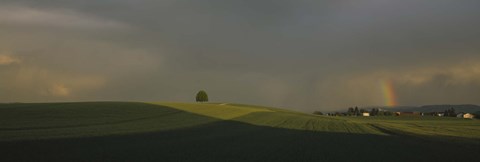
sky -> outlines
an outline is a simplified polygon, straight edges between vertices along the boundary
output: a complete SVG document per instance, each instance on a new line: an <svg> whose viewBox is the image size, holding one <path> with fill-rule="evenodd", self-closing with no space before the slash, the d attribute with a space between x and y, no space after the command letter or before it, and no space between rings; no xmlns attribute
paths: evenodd
<svg viewBox="0 0 480 162"><path fill-rule="evenodd" d="M34 0L1 0L0 5L0 102L60 102L83 101L138 101L193 102L199 89L207 91L211 102L254 104L292 109L304 112L342 110L352 106L397 106L439 104L480 104L480 1L476 0L255 0L102 0L95 1L61 0L38 1Z"/></svg>

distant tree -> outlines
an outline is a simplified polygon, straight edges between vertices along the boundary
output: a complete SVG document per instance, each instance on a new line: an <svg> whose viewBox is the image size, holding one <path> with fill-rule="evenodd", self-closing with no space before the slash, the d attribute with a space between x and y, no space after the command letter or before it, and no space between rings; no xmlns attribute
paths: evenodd
<svg viewBox="0 0 480 162"><path fill-rule="evenodd" d="M450 110L450 116L452 117L456 117L456 113L454 108L452 107Z"/></svg>
<svg viewBox="0 0 480 162"><path fill-rule="evenodd" d="M203 90L202 90L198 92L196 96L196 102L208 102L208 97L207 93Z"/></svg>
<svg viewBox="0 0 480 162"><path fill-rule="evenodd" d="M374 108L372 108L370 112L370 116L376 116L378 113L378 109Z"/></svg>
<svg viewBox="0 0 480 162"><path fill-rule="evenodd" d="M316 111L312 114L319 115L323 115L323 113L319 111Z"/></svg>
<svg viewBox="0 0 480 162"><path fill-rule="evenodd" d="M350 116L354 115L355 111L354 112L354 108L350 107L349 109L348 107L347 115Z"/></svg>
<svg viewBox="0 0 480 162"><path fill-rule="evenodd" d="M360 114L360 112L358 108L358 107L355 107L354 111L354 115L357 116L361 115Z"/></svg>
<svg viewBox="0 0 480 162"><path fill-rule="evenodd" d="M453 108L449 108L451 109L448 109L444 111L444 117L456 117L455 109Z"/></svg>
<svg viewBox="0 0 480 162"><path fill-rule="evenodd" d="M383 113L385 114L383 115L388 116L393 116L395 114L393 112L387 111Z"/></svg>
<svg viewBox="0 0 480 162"><path fill-rule="evenodd" d="M384 111L380 111L377 109L378 110L376 115L379 116L385 116L385 112Z"/></svg>
<svg viewBox="0 0 480 162"><path fill-rule="evenodd" d="M473 112L474 118L480 119L480 111L478 111L474 113Z"/></svg>

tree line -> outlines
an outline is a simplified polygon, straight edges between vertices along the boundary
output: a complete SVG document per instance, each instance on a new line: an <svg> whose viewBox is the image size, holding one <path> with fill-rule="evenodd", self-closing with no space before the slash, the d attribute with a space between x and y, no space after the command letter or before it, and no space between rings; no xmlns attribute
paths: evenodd
<svg viewBox="0 0 480 162"><path fill-rule="evenodd" d="M327 113L324 115L332 116L363 116L363 112L364 113L368 112L370 116L394 116L395 114L395 113L388 111L382 110L377 108L373 108L370 110L368 110L356 107L349 107L346 112L341 112ZM325 114L319 111L315 111L313 114L319 115L323 115Z"/></svg>

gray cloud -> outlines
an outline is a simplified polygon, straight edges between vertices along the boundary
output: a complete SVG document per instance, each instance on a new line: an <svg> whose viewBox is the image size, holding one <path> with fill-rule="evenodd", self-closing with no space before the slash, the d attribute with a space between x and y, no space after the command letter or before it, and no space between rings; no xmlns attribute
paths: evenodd
<svg viewBox="0 0 480 162"><path fill-rule="evenodd" d="M124 24L113 21L98 19L100 18L86 16L71 10L65 9L53 9L48 10L32 8L33 7L14 6L10 6L0 6L0 22L5 25L9 25L10 24L15 25L26 26L41 27L68 28L93 28L91 29L107 28L111 29L118 28L124 28L128 27Z"/></svg>
<svg viewBox="0 0 480 162"><path fill-rule="evenodd" d="M27 101L126 100L157 101L191 101L196 90L205 89L214 101L258 104L285 107L303 111L330 110L351 106L382 105L384 99L378 87L379 79L393 79L401 105L416 105L436 103L469 103L480 104L476 99L480 97L478 73L478 65L480 48L480 2L465 0L403 0L375 0L353 1L349 0L297 1L225 1L219 0L197 1L190 0L140 1L58 1L4 0L0 4L0 56L8 56L22 61L0 65L0 77L5 78L0 81L0 102Z"/></svg>

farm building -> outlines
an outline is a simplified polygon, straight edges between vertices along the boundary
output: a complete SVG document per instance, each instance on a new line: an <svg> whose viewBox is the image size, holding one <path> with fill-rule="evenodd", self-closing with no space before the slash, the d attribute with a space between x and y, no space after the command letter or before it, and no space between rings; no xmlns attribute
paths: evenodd
<svg viewBox="0 0 480 162"><path fill-rule="evenodd" d="M474 115L469 113L465 113L467 114L463 114L463 118L473 119L474 117Z"/></svg>
<svg viewBox="0 0 480 162"><path fill-rule="evenodd" d="M370 113L368 112L364 112L363 111L362 116L370 116Z"/></svg>
<svg viewBox="0 0 480 162"><path fill-rule="evenodd" d="M474 115L469 113L458 113L456 117L459 118L463 118L470 119L474 118Z"/></svg>
<svg viewBox="0 0 480 162"><path fill-rule="evenodd" d="M456 117L459 118L464 118L464 114L466 113L458 113Z"/></svg>

